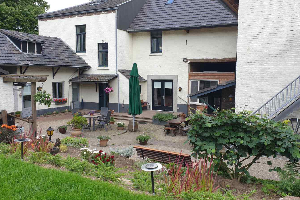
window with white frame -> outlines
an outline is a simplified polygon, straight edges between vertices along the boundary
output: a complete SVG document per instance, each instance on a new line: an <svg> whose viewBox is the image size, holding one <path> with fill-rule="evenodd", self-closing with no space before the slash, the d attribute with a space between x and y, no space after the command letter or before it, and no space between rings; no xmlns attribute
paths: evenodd
<svg viewBox="0 0 300 200"><path fill-rule="evenodd" d="M108 67L108 43L99 43L98 46L98 66L101 67Z"/></svg>
<svg viewBox="0 0 300 200"><path fill-rule="evenodd" d="M151 53L162 53L162 31L154 31L152 32L151 33Z"/></svg>
<svg viewBox="0 0 300 200"><path fill-rule="evenodd" d="M76 28L76 52L81 53L85 53L86 51L86 25L77 25Z"/></svg>
<svg viewBox="0 0 300 200"><path fill-rule="evenodd" d="M52 84L53 94L53 98L63 98L63 82L53 82Z"/></svg>
<svg viewBox="0 0 300 200"><path fill-rule="evenodd" d="M190 93L193 94L201 90L215 86L219 85L217 80L191 80L190 83ZM191 97L190 100L191 103L202 103L204 102L200 102L197 97Z"/></svg>

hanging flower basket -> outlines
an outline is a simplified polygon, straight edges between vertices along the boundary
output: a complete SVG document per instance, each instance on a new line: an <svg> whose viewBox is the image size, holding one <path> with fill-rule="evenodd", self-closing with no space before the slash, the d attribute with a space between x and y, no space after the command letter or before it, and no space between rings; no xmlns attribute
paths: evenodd
<svg viewBox="0 0 300 200"><path fill-rule="evenodd" d="M54 98L53 100L55 103L55 105L59 105L67 103L67 98Z"/></svg>
<svg viewBox="0 0 300 200"><path fill-rule="evenodd" d="M112 87L108 87L103 90L108 94L112 92L113 92L113 88Z"/></svg>

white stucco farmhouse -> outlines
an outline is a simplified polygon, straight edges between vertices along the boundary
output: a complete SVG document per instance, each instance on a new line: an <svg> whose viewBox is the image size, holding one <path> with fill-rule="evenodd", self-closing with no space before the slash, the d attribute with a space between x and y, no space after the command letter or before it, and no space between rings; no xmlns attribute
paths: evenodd
<svg viewBox="0 0 300 200"><path fill-rule="evenodd" d="M219 1L197 0L176 0L172 1L150 0L113 0L101 1L98 0L62 10L43 14L39 16L39 33L43 35L60 38L66 43L92 67L88 70L80 73L78 77L70 79L73 89L74 101L81 102L82 108L98 109L104 106L119 112L127 112L129 100L128 77L133 63L137 63L139 69L141 90L141 99L150 105L150 109L157 110L165 110L187 112L189 105L201 106L203 102L211 104L212 109L220 107L226 108L234 106L235 71L237 32L237 11L230 0ZM115 91L107 95L103 89L109 86Z"/></svg>

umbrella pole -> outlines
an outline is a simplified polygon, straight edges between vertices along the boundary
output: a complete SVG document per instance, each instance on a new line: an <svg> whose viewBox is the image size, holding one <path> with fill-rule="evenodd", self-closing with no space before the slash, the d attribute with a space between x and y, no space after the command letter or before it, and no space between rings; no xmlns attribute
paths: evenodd
<svg viewBox="0 0 300 200"><path fill-rule="evenodd" d="M135 123L135 115L133 115L133 131L134 133Z"/></svg>

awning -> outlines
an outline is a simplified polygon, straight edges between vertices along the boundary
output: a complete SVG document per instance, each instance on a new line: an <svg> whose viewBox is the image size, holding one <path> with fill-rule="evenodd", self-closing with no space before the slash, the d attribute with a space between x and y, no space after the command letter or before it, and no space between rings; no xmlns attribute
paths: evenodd
<svg viewBox="0 0 300 200"><path fill-rule="evenodd" d="M203 96L210 93L230 87L235 85L237 83L234 81L228 81L230 82L226 82L226 83L211 87L207 88L206 88L195 93L190 94L187 96L193 98Z"/></svg>
<svg viewBox="0 0 300 200"><path fill-rule="evenodd" d="M70 79L70 82L86 82L107 83L111 80L118 77L117 76L116 74L83 74L74 78Z"/></svg>

